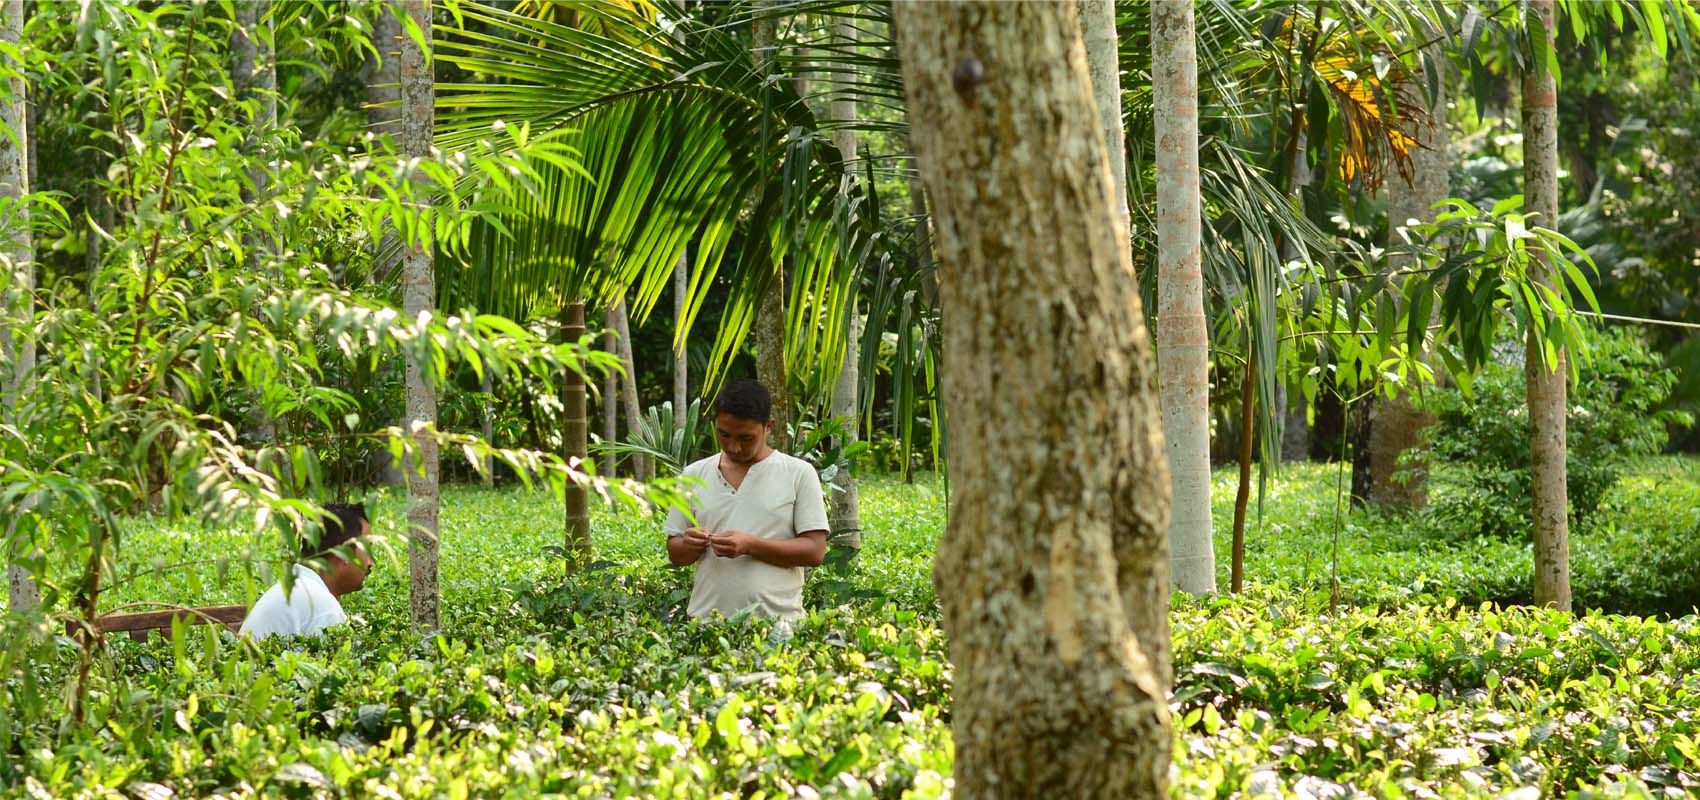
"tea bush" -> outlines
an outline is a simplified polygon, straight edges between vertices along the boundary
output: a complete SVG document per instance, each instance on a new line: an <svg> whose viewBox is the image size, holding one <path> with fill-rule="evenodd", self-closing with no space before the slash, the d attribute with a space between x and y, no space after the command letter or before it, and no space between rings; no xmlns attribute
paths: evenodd
<svg viewBox="0 0 1700 800"><path fill-rule="evenodd" d="M1632 333L1608 331L1591 338L1592 360L1572 367L1579 377L1570 390L1567 418L1567 470L1571 520L1578 525L1591 521L1628 458L1658 453L1666 442L1669 425L1691 423L1686 413L1662 409L1677 379L1661 358ZM1530 446L1523 370L1520 360L1489 363L1472 382L1472 398L1453 388L1431 391L1440 422L1433 434L1436 457L1452 462L1465 490L1437 500L1436 511L1444 517L1446 528L1460 535L1525 536L1530 528Z"/></svg>
<svg viewBox="0 0 1700 800"><path fill-rule="evenodd" d="M598 563L571 577L545 548L561 539L560 512L539 494L451 487L443 504L444 632L425 638L408 628L404 559L385 555L363 591L346 599L356 621L322 639L245 644L205 626L142 644L111 636L83 727L64 725L51 689L76 663L69 640L36 668L39 690L10 675L8 707L0 715L0 797L349 797L944 797L951 787L950 673L929 572L947 501L943 484L924 478L913 485L880 479L864 484L865 553L833 572L816 571L808 590L812 615L786 632L753 618L706 625L677 618L689 575L664 567L659 520L597 516ZM1333 516L1329 467L1290 470L1272 494L1249 555L1253 588L1244 596L1176 601L1174 797L1346 796L1421 797L1649 796L1700 792L1700 628L1695 621L1498 609L1439 598L1514 591L1528 552L1500 539L1421 538L1380 517L1347 513L1340 548L1344 606L1329 612L1326 591ZM144 520L130 530L110 606L139 599L238 603L265 588L263 569L242 567L249 543L239 534ZM1681 538L1665 512L1606 511L1612 532L1577 539L1577 565L1620 563L1616 548L1635 537ZM1635 467L1641 497L1692 503L1700 478L1696 462L1661 459ZM373 504L381 531L402 524L403 503L387 496ZM208 558L192 569L150 573L146 564ZM1218 476L1220 510L1227 510L1233 481Z"/></svg>

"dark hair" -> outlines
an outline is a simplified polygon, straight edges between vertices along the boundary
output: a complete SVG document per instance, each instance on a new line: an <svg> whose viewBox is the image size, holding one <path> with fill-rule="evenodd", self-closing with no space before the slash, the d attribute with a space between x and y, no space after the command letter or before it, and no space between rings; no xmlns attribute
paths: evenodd
<svg viewBox="0 0 1700 800"><path fill-rule="evenodd" d="M716 415L725 414L741 419L765 423L772 419L772 404L771 395L767 387L758 381L742 379L729 381L717 397L715 404Z"/></svg>
<svg viewBox="0 0 1700 800"><path fill-rule="evenodd" d="M308 557L320 555L344 544L361 535L363 529L362 522L370 521L364 505L344 503L325 503L322 508L322 521L325 527L317 545L307 538L303 536L302 555Z"/></svg>

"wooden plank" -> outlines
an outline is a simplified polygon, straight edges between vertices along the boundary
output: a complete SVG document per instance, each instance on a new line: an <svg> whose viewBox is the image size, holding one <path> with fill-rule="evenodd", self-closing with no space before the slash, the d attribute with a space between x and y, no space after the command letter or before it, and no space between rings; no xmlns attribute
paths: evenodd
<svg viewBox="0 0 1700 800"><path fill-rule="evenodd" d="M196 608L192 610L176 609L128 614L111 614L97 617L92 625L97 633L120 631L130 632L132 639L144 641L149 630L169 630L174 619L181 619L187 624L203 624L215 622L233 630L238 629L245 618L248 608L244 604ZM77 621L67 622L67 633L74 636L79 626Z"/></svg>

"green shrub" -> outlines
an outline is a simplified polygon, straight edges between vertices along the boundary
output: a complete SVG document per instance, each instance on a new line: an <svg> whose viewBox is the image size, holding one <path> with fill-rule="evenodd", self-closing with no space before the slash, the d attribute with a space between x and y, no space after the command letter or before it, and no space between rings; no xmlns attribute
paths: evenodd
<svg viewBox="0 0 1700 800"><path fill-rule="evenodd" d="M1438 496L1433 513L1446 529L1462 535L1477 534L1510 538L1524 536L1530 525L1530 450L1524 374L1520 364L1506 363L1509 359L1490 365L1472 381L1473 396L1467 397L1456 388L1433 391L1433 403L1440 421L1435 434L1435 455L1460 467L1460 491ZM1659 452L1666 442L1668 424L1689 422L1685 414L1660 409L1675 383L1675 375L1633 334L1613 331L1599 334L1591 341L1592 361L1572 368L1579 372L1570 390L1567 418L1568 484L1572 524L1581 526L1595 519L1606 493L1620 477L1625 459Z"/></svg>

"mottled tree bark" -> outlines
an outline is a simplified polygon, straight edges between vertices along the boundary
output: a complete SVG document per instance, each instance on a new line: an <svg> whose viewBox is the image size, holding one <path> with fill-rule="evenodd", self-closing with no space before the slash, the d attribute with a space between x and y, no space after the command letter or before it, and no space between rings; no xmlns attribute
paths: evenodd
<svg viewBox="0 0 1700 800"><path fill-rule="evenodd" d="M1424 432L1436 421L1434 415L1417 406L1409 389L1402 387L1394 398L1379 397L1372 415L1369 442L1370 482L1369 503L1388 510L1419 509L1426 505L1429 468ZM1438 81L1438 96L1431 98L1421 90L1414 99L1420 122L1414 132L1421 147L1412 155L1413 179L1407 186L1390 185L1388 246L1404 242L1401 231L1415 220L1423 224L1434 221L1436 213L1431 206L1449 197L1448 140L1445 122L1447 81ZM1441 70L1448 61L1443 45L1438 42L1426 48L1428 58ZM1411 268L1411 258L1402 258L1394 264L1401 268Z"/></svg>
<svg viewBox="0 0 1700 800"><path fill-rule="evenodd" d="M847 311L846 341L839 372L832 395L831 416L847 421L843 445L848 446L859 440L859 373L861 327L857 299L853 294ZM849 469L842 469L834 476L830 520L835 544L855 548L861 548L862 538L857 481ZM853 175L857 156L857 138L855 130L840 126L832 133L833 143ZM832 102L831 117L834 122L847 125L856 118L854 95L848 89L840 87ZM854 47L856 40L854 25L841 18L834 22L834 37L842 48ZM847 82L855 79L853 74L846 74L840 80Z"/></svg>
<svg viewBox="0 0 1700 800"><path fill-rule="evenodd" d="M1530 424L1534 555L1534 602L1569 612L1572 608L1569 561L1566 420L1567 396L1565 348L1558 348L1556 363L1550 371L1544 360L1542 342L1532 328L1526 338L1525 370ZM1522 99L1525 211L1534 216L1533 224L1555 227L1558 214L1556 89L1554 76L1537 62L1523 76ZM1554 46L1554 0L1529 0L1527 10L1531 24L1540 19L1550 48ZM1550 286L1555 281L1550 260L1543 252L1536 256L1540 264L1536 279Z"/></svg>
<svg viewBox="0 0 1700 800"><path fill-rule="evenodd" d="M439 460L436 440L437 400L434 388L424 372L425 365L409 359L406 368L406 418L408 430L413 434L415 450L407 465L411 617L415 626L428 631L441 628L438 554L439 484ZM410 37L402 37L399 57L401 110L399 145L402 153L410 157L428 157L431 152L434 122L434 78L421 45ZM432 249L409 245L403 257L403 301L405 317L415 320L435 309L434 259ZM404 11L423 33L426 46L432 41L431 0L404 0Z"/></svg>
<svg viewBox="0 0 1700 800"><path fill-rule="evenodd" d="M955 791L959 797L1165 797L1171 735L1162 673L1167 663L1167 485L1150 353L1121 216L1117 213L1073 3L942 2L897 4L895 10L912 131L920 167L934 205L945 312L943 402L953 428L949 442L954 490L949 525L939 546L935 577L954 664Z"/></svg>
<svg viewBox="0 0 1700 800"><path fill-rule="evenodd" d="M586 387L584 374L569 368L563 378L562 387L563 423L562 458L577 470L588 460L588 422L586 412ZM589 489L575 482L569 482L564 491L565 549L586 564L594 552L589 520ZM586 334L583 301L574 301L562 310L562 334L565 342L577 342Z"/></svg>
<svg viewBox="0 0 1700 800"><path fill-rule="evenodd" d="M0 197L14 204L14 219L8 221L6 249L15 270L4 296L4 324L0 324L0 352L11 366L11 372L3 377L7 423L19 423L24 383L37 358L33 330L34 251L29 209L21 202L30 192L29 158L30 144L28 93L22 65L9 55L4 56L10 76L4 80L5 96L0 102L0 124L17 136L0 136ZM27 553L21 548L8 553L8 608L15 611L32 610L40 605L39 587L30 572L18 563ZM5 18L0 27L0 40L9 45L9 52L21 52L24 12L22 0L5 0L2 7ZM18 520L10 517L5 523L7 542L13 537Z"/></svg>
<svg viewBox="0 0 1700 800"><path fill-rule="evenodd" d="M756 350L756 376L770 391L773 404L774 432L770 438L772 447L788 453L792 445L790 431L792 411L785 346L786 315L785 308L785 271L782 258L773 263L774 276L758 301L752 334L753 344ZM752 20L752 49L757 68L765 74L772 62L775 37L773 20L769 18ZM773 132L776 137L784 132Z"/></svg>
<svg viewBox="0 0 1700 800"><path fill-rule="evenodd" d="M1208 333L1204 310L1201 253L1202 233L1198 158L1197 65L1193 10L1191 0L1155 0L1152 7L1153 79L1155 114L1159 251L1156 344L1160 370L1163 428L1172 478L1173 512L1171 540L1175 587L1196 596L1216 591L1210 495Z"/></svg>

